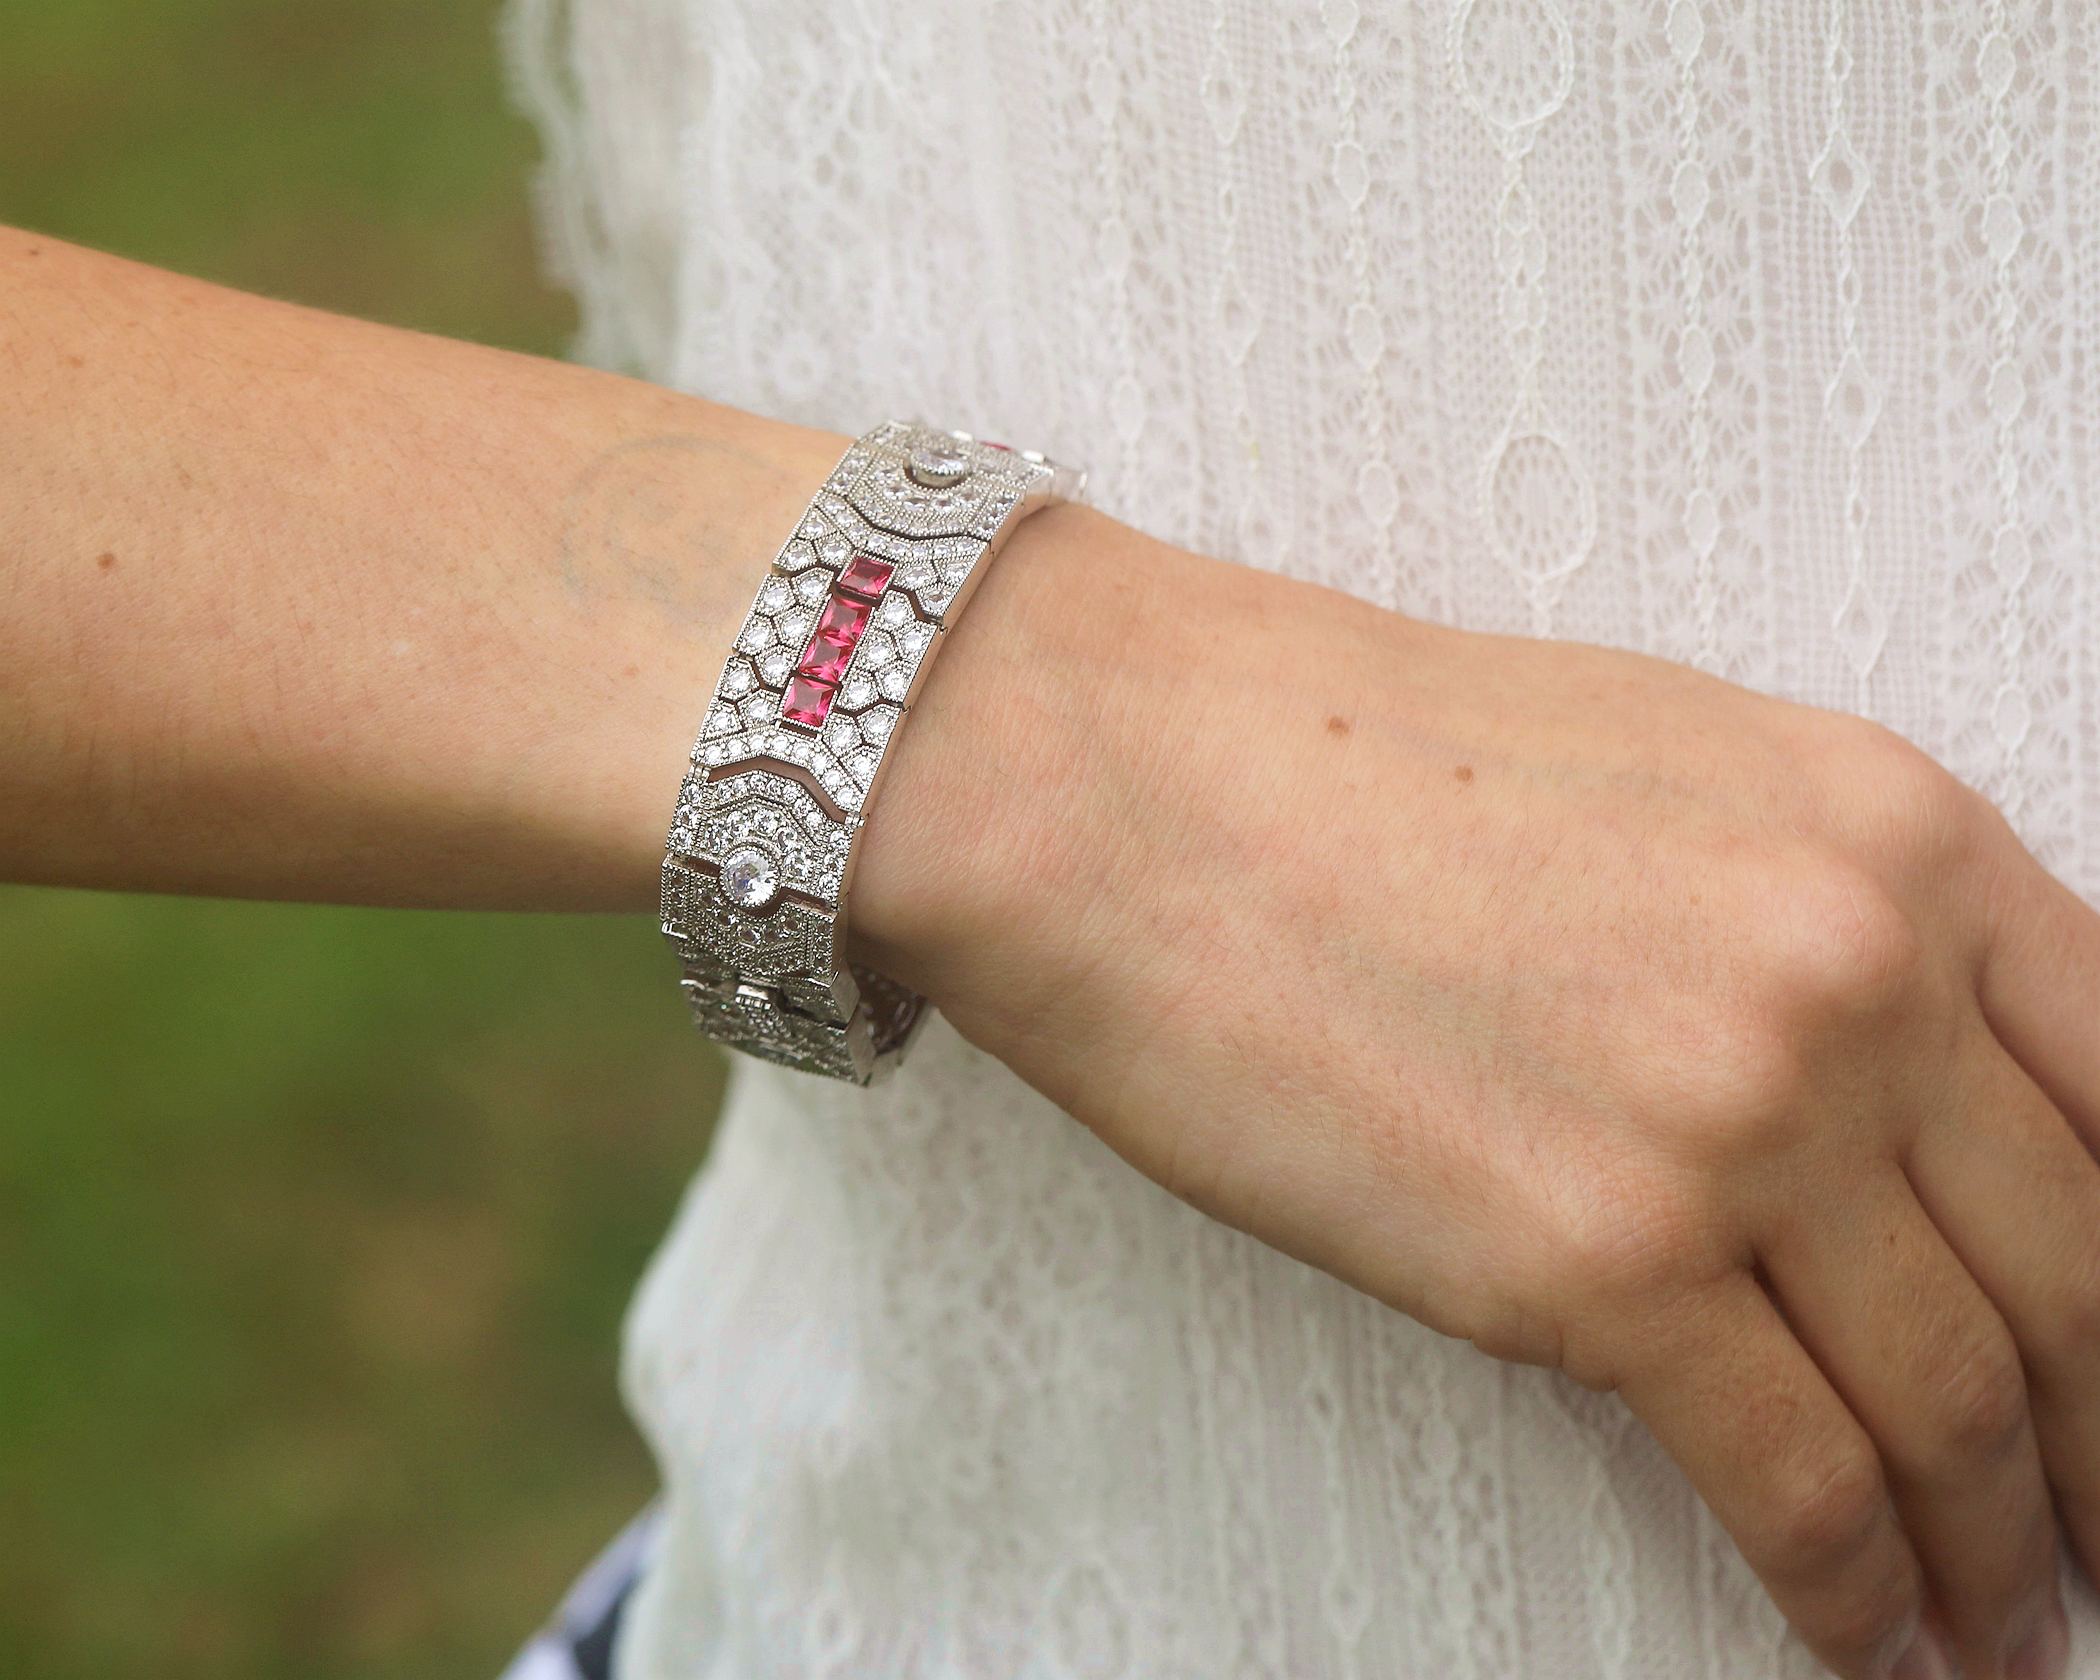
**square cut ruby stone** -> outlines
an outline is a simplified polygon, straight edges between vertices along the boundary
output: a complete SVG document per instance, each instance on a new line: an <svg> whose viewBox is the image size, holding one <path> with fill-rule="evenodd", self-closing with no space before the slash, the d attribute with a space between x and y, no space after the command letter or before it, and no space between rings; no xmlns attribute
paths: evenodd
<svg viewBox="0 0 2100 1680"><path fill-rule="evenodd" d="M832 684L813 681L799 673L790 678L783 695L781 714L784 720L811 729L820 728L827 716L836 691Z"/></svg>
<svg viewBox="0 0 2100 1680"><path fill-rule="evenodd" d="M820 683L833 684L841 678L852 653L852 644L840 644L818 635L812 638L796 668L796 674Z"/></svg>
<svg viewBox="0 0 2100 1680"><path fill-rule="evenodd" d="M835 594L827 603L817 624L815 634L819 639L837 644L849 651L858 641L866 624L870 611L869 604Z"/></svg>
<svg viewBox="0 0 2100 1680"><path fill-rule="evenodd" d="M879 595L892 576L894 568L891 564L864 554L856 554L840 574L836 584L839 590L873 599Z"/></svg>

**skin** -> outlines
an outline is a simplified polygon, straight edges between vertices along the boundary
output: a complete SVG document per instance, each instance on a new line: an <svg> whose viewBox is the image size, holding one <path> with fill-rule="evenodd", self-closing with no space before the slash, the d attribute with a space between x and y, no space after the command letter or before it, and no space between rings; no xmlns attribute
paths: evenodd
<svg viewBox="0 0 2100 1680"><path fill-rule="evenodd" d="M1179 1196L1448 1334L1621 1395L1683 1468L1806 1642L1841 1676L1927 1675L1946 1650L1977 1680L2061 1671L2056 1522L2090 1573L2100 1539L2100 916L2039 867L1989 805L1888 731L1617 650L1460 633L1167 546L1082 508L1032 518L989 572L900 737L862 848L853 909L855 954L931 994L957 1026ZM370 903L650 909L668 810L705 697L767 562L845 443L615 377L256 301L27 235L0 234L0 761L0 874L17 880Z"/></svg>

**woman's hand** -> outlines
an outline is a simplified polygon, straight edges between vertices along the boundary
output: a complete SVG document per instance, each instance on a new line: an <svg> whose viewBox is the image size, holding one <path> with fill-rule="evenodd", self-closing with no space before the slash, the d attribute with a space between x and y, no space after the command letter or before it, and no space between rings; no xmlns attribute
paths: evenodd
<svg viewBox="0 0 2100 1680"><path fill-rule="evenodd" d="M854 911L863 954L934 995L954 1023L1177 1195L1456 1337L1621 1394L1688 1474L1805 1640L1841 1675L1882 1676L1933 1626L1976 1680L2054 1674L2064 1646L2051 1494L2088 1569L2100 1561L2100 1039L2100 917L2041 869L1986 802L1888 731L1624 652L1440 630L1324 590L1166 549L1080 509L1031 520L987 577L904 737L866 844Z"/></svg>

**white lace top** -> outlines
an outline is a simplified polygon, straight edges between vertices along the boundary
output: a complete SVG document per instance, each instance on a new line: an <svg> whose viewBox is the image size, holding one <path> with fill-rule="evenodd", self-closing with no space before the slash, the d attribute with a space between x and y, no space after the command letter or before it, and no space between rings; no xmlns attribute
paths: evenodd
<svg viewBox="0 0 2100 1680"><path fill-rule="evenodd" d="M895 412L1025 441L1091 466L1097 502L1154 534L1462 626L1620 643L1893 725L2002 804L2041 859L2093 900L2100 883L2100 7L2059 0L513 0L518 66L547 123L553 257L586 301L585 353L745 407L852 432ZM1538 1369L1502 1366L1187 1210L938 1022L899 1081L871 1095L768 1069L741 1070L713 1153L633 1310L628 1390L667 1474L671 1527L621 1648L624 1680L746 1680L791 1675L1753 1680L1818 1672L1672 1465L1621 1405ZM2074 1674L2100 1677L2100 1612L2074 1588Z"/></svg>

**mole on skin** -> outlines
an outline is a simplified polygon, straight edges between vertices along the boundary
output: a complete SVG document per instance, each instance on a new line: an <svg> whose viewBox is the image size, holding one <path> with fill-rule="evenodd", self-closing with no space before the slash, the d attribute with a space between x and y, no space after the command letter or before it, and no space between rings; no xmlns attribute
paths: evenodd
<svg viewBox="0 0 2100 1680"><path fill-rule="evenodd" d="M1454 778L1461 783L1469 783L1473 780L1474 772L1470 766L1462 765L1454 769Z"/></svg>
<svg viewBox="0 0 2100 1680"><path fill-rule="evenodd" d="M1327 731L1331 734L1338 736L1347 736L1351 731L1351 726L1348 721L1337 715L1328 717L1326 725Z"/></svg>
<svg viewBox="0 0 2100 1680"><path fill-rule="evenodd" d="M116 565L116 557L113 552L105 552L97 559L97 564L100 569L107 571L113 569Z"/></svg>

